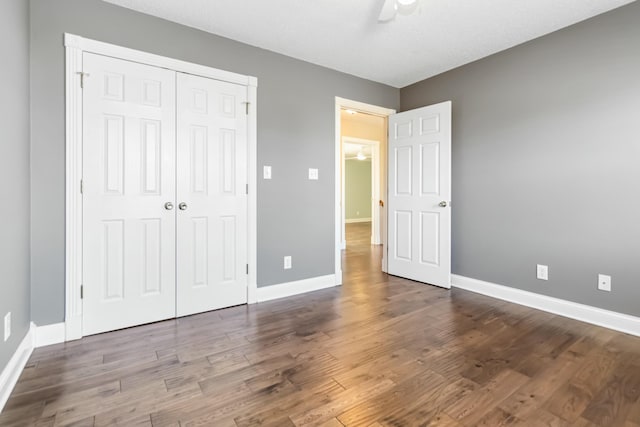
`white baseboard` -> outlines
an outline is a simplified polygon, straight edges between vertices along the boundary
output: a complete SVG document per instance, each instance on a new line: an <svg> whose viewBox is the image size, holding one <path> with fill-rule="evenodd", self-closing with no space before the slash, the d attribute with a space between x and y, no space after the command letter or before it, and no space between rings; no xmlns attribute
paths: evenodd
<svg viewBox="0 0 640 427"><path fill-rule="evenodd" d="M457 275L452 275L452 286L499 299L530 307L555 314L637 336L640 336L640 317L623 314L590 306L530 292L492 283Z"/></svg>
<svg viewBox="0 0 640 427"><path fill-rule="evenodd" d="M345 219L345 223L356 223L367 222L371 222L372 220L372 218L354 218L350 219Z"/></svg>
<svg viewBox="0 0 640 427"><path fill-rule="evenodd" d="M0 374L0 412L1 412L18 380L34 348L35 327L32 323L30 328L6 366Z"/></svg>
<svg viewBox="0 0 640 427"><path fill-rule="evenodd" d="M65 322L55 324L40 326L36 326L35 331L35 346L36 348L59 343L65 342Z"/></svg>
<svg viewBox="0 0 640 427"><path fill-rule="evenodd" d="M338 283L335 273L330 275L321 276L269 286L258 288L256 294L257 302L263 302L286 297L297 295L308 292L319 290L336 286ZM341 282L341 273L340 278L339 282Z"/></svg>

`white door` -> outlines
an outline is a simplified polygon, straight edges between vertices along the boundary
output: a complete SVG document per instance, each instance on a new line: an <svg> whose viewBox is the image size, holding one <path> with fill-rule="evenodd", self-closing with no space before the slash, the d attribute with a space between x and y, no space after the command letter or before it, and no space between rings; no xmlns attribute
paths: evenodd
<svg viewBox="0 0 640 427"><path fill-rule="evenodd" d="M177 212L177 315L181 316L246 303L247 297L247 119L246 111L247 91L245 86L179 73L177 77L178 98L177 131L177 202L179 208Z"/></svg>
<svg viewBox="0 0 640 427"><path fill-rule="evenodd" d="M87 335L175 317L175 210L168 210L175 197L175 72L159 68L84 52L83 65L88 77L84 79L83 106L83 334Z"/></svg>
<svg viewBox="0 0 640 427"><path fill-rule="evenodd" d="M438 104L389 116L388 249L388 273L394 275L447 288L451 287L451 213L450 208L451 190L451 101Z"/></svg>

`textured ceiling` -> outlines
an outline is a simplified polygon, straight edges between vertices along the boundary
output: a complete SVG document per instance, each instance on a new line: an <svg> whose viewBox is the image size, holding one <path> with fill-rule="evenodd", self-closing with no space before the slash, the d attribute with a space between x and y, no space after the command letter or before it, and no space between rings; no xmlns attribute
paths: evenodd
<svg viewBox="0 0 640 427"><path fill-rule="evenodd" d="M381 24L376 21L384 0L104 0L109 2L262 48L395 87L405 86L562 28L628 3L633 0L422 0L417 13L410 16L398 15L394 21Z"/></svg>

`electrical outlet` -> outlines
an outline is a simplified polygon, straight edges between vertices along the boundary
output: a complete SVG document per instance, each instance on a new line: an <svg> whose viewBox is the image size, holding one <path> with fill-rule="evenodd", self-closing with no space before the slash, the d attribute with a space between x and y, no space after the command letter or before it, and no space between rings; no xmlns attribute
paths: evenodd
<svg viewBox="0 0 640 427"><path fill-rule="evenodd" d="M598 289L603 291L607 291L610 292L611 290L611 276L602 274L598 274Z"/></svg>
<svg viewBox="0 0 640 427"><path fill-rule="evenodd" d="M271 166L263 166L263 179L271 179L272 175Z"/></svg>
<svg viewBox="0 0 640 427"><path fill-rule="evenodd" d="M284 256L284 269L291 269L292 267L292 257L290 256Z"/></svg>
<svg viewBox="0 0 640 427"><path fill-rule="evenodd" d="M536 272L537 276L537 279L544 280L548 280L548 266L544 265L537 264L537 268Z"/></svg>
<svg viewBox="0 0 640 427"><path fill-rule="evenodd" d="M6 342L9 338L11 334L11 312L9 312L5 315L4 320L4 341Z"/></svg>
<svg viewBox="0 0 640 427"><path fill-rule="evenodd" d="M309 168L308 172L309 180L318 180L319 178L319 173L318 169L313 168Z"/></svg>

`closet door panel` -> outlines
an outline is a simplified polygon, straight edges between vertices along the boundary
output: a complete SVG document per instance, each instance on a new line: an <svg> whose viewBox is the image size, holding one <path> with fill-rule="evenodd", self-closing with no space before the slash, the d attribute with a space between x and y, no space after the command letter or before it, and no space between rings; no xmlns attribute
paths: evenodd
<svg viewBox="0 0 640 427"><path fill-rule="evenodd" d="M179 208L177 215L177 315L181 316L246 303L247 299L247 197L246 193L247 175L247 117L245 113L247 87L196 76L177 73L177 200Z"/></svg>
<svg viewBox="0 0 640 427"><path fill-rule="evenodd" d="M165 202L175 202L175 72L155 67L89 53L83 53L83 67L88 76L84 79L83 104L83 334L88 335L175 317L175 211L165 209Z"/></svg>

